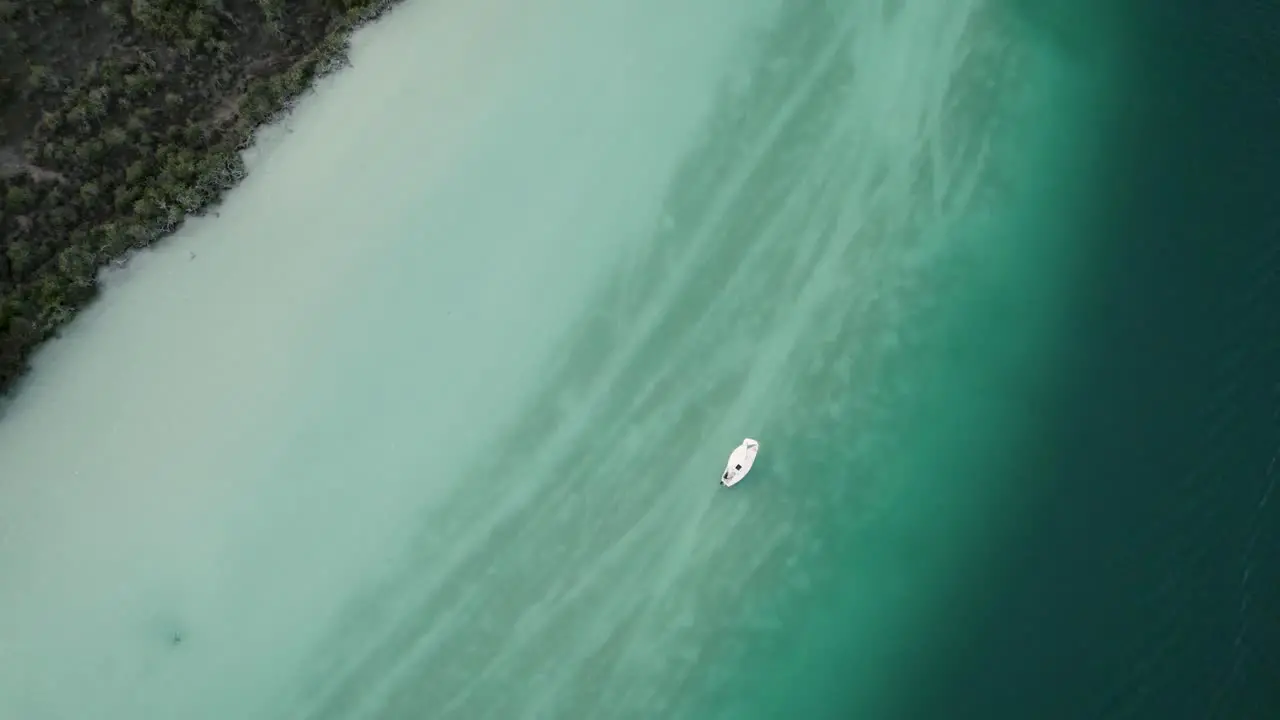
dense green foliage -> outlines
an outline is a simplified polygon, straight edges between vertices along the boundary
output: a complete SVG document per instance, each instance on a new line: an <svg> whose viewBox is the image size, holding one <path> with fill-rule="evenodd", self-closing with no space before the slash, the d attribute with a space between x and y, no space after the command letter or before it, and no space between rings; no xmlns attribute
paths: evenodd
<svg viewBox="0 0 1280 720"><path fill-rule="evenodd" d="M385 11L392 0L233 0L0 0L0 395L8 391L25 369L32 351L96 295L98 270L174 230L188 216L207 208L246 173L239 155L257 127L287 109L315 78L344 64L349 31Z"/></svg>

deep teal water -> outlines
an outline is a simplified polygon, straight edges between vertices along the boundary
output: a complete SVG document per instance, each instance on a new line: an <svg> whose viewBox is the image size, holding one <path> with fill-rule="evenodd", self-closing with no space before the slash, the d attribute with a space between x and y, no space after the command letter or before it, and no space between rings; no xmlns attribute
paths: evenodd
<svg viewBox="0 0 1280 720"><path fill-rule="evenodd" d="M1273 495L1280 473L1280 192L1274 179L1280 174L1280 107L1273 98L1280 67L1276 33L1280 16L1275 6L1175 2L1128 4L1125 33L1126 101L1097 192L1103 199L1091 228L1099 252L1076 296L1081 309L1068 351L1059 356L1057 369L1067 384L1029 444L1031 457L1011 470L1033 489L1020 527L974 589L949 646L922 672L911 717L1268 718L1280 713L1280 537L1280 500Z"/></svg>

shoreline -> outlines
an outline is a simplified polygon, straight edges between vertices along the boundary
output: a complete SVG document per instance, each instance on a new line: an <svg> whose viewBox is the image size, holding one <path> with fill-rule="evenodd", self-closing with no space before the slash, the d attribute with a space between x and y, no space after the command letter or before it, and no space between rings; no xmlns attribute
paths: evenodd
<svg viewBox="0 0 1280 720"><path fill-rule="evenodd" d="M134 253L169 238L189 217L205 215L248 175L242 153L254 144L260 129L281 119L324 77L349 65L350 35L396 7L401 0L347 0L345 10L318 0L319 7L300 7L284 18L277 0L229 0L218 8L191 0L191 6L154 11L151 16L136 17L121 5L106 3L97 19L94 7L52 9L40 0L30 0L24 21L59 36L64 47L18 43L17 57L0 55L0 71L25 63L27 78L0 85L0 102L10 107L0 114L0 402L11 400L38 350L99 296L105 269L123 266ZM59 60L79 64L68 81L54 67ZM9 14L21 23L24 9L16 4Z"/></svg>

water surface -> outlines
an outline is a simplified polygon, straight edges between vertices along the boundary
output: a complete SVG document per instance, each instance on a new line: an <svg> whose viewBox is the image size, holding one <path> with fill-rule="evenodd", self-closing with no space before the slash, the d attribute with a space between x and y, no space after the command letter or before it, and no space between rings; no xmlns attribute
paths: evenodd
<svg viewBox="0 0 1280 720"><path fill-rule="evenodd" d="M923 671L951 643L1032 497L1021 463L1033 456L1067 383L1057 366L1081 312L1075 290L1100 252L1089 236L1119 78L1112 17L983 2L889 2L441 0L409 3L357 38L352 69L330 79L251 152L251 176L219 210L115 276L107 296L46 352L0 428L0 495L6 522L0 560L0 715L28 718L114 718L907 717ZM725 456L746 435L762 441L751 477L730 492L715 484Z"/></svg>

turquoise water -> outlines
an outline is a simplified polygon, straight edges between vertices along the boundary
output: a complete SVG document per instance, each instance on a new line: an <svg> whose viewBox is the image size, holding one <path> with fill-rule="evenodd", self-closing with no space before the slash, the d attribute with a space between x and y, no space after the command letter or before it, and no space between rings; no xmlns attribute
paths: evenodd
<svg viewBox="0 0 1280 720"><path fill-rule="evenodd" d="M50 718L896 717L1028 499L1012 466L1062 384L1050 361L1067 346L1074 284L1097 250L1084 235L1114 92L1107 19L980 2L487 1L409 3L356 39L352 69L330 79L250 153L251 177L219 210L113 276L107 296L46 352L0 426L0 500L7 520L0 555L0 716ZM752 475L730 492L715 483L726 455L746 435L762 442Z"/></svg>

